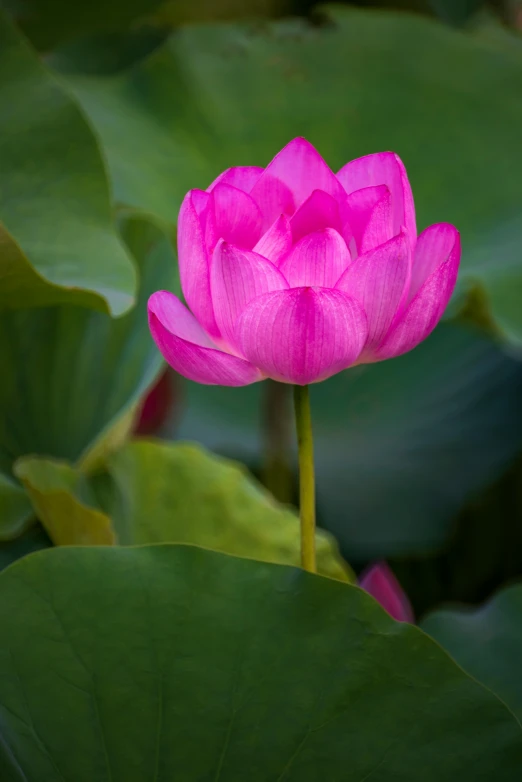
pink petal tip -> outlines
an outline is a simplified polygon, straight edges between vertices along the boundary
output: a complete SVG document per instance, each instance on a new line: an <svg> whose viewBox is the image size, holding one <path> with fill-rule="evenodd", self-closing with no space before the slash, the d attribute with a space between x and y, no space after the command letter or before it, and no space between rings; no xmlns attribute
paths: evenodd
<svg viewBox="0 0 522 782"><path fill-rule="evenodd" d="M402 622L414 623L415 619L410 602L391 569L386 562L379 562L368 567L361 576L359 580L359 586L367 592L396 620Z"/></svg>

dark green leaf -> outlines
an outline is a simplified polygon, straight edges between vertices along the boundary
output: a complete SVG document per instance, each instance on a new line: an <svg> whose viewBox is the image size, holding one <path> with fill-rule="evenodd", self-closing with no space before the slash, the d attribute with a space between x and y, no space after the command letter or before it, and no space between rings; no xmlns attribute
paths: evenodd
<svg viewBox="0 0 522 782"><path fill-rule="evenodd" d="M0 571L17 560L29 554L52 546L51 542L47 535L41 526L35 524L20 536L13 540L6 542L0 541Z"/></svg>
<svg viewBox="0 0 522 782"><path fill-rule="evenodd" d="M169 32L158 29L146 27L146 28L122 33L115 32L83 37L79 40L75 40L62 46L48 55L46 61L48 65L64 73L105 74L116 73L129 67L149 54L164 42Z"/></svg>
<svg viewBox="0 0 522 782"><path fill-rule="evenodd" d="M5 4L18 20L24 32L38 49L47 51L63 41L97 31L116 31L128 29L142 17L154 12L165 0L113 0L109 3L99 0L90 0L72 4L64 0L22 0L23 6L19 7L18 0L6 0Z"/></svg>
<svg viewBox="0 0 522 782"><path fill-rule="evenodd" d="M106 314L68 305L3 313L0 317L0 361L2 381L0 388L0 469L9 474L12 462L22 455L34 454L91 463L108 449L107 438L115 445L123 438L131 423L132 410L141 396L157 375L162 365L162 360L149 334L146 312L146 301L151 292L159 288L175 286L175 258L168 240L156 228L154 241L150 241L151 227L137 218L127 230L131 249L135 249L142 275L138 304L129 314L114 321ZM148 246L138 239L140 235L149 237Z"/></svg>
<svg viewBox="0 0 522 782"><path fill-rule="evenodd" d="M87 35L99 33L119 34L129 31L133 33L148 25L167 28L188 22L245 17L255 18L272 14L282 14L290 11L292 0L250 0L248 4L241 0L111 0L110 4L102 0L85 0L72 4L64 0L3 0L3 4L15 15L24 32L36 47L45 51L55 48L57 44L71 41L74 47L77 38ZM92 53L95 59L100 54L94 49Z"/></svg>
<svg viewBox="0 0 522 782"><path fill-rule="evenodd" d="M179 780L186 782L267 782L363 781L440 782L517 782L522 762L522 733L516 720L495 696L469 677L419 629L394 622L370 597L358 589L287 567L254 562L186 546L155 546L140 548L62 548L25 558L0 576L0 621L4 639L0 648L0 702L3 708L0 765L4 782L65 782Z"/></svg>
<svg viewBox="0 0 522 782"><path fill-rule="evenodd" d="M0 192L0 307L22 307L71 301L120 315L131 307L135 298L136 276L132 261L112 225L109 187L103 160L91 127L70 95L44 67L34 53L0 10L0 138L0 166L2 181Z"/></svg>
<svg viewBox="0 0 522 782"><path fill-rule="evenodd" d="M522 49L454 31L421 16L337 8L328 12L330 23L316 28L295 20L275 24L196 26L180 30L157 52L128 72L112 78L74 78L69 82L98 131L106 151L116 198L173 224L183 195L190 187L205 187L222 169L239 164L265 165L292 136L303 135L316 145L334 169L357 156L384 149L396 150L406 163L415 194L419 227L438 221L454 222L462 232L463 245L461 287L482 286L492 319L510 340L522 342L522 273L520 208L522 103Z"/></svg>
<svg viewBox="0 0 522 782"><path fill-rule="evenodd" d="M522 649L522 586L515 585L500 592L478 609L461 608L438 610L428 615L422 622L423 629L438 641L464 669L495 692L510 707L520 720L522 720L522 680L521 671Z"/></svg>
<svg viewBox="0 0 522 782"><path fill-rule="evenodd" d="M469 17L485 4L485 0L429 0L430 5L438 16L446 22L459 25L465 23Z"/></svg>

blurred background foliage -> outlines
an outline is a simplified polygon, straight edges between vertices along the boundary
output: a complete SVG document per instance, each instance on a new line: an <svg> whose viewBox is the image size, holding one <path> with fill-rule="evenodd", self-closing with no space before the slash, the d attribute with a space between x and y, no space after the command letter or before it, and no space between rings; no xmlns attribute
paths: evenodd
<svg viewBox="0 0 522 782"><path fill-rule="evenodd" d="M55 542L93 542L88 521L94 517L123 542L182 541L188 508L205 490L179 477L192 472L219 486L222 531L203 514L190 540L231 552L233 544L222 540L228 522L240 537L250 524L252 534L243 552L275 561L295 562L296 516L275 506L288 526L284 542L276 538L276 524L262 522L269 497L232 465L233 480L220 481L226 463L175 444L148 443L145 457L132 459L131 435L154 434L165 440L195 440L216 453L241 461L285 503L295 502L296 480L289 390L266 383L243 389L199 387L165 372L147 329L145 304L152 289L179 290L175 253L176 216L182 197L189 187L205 187L222 169L235 164L265 164L293 135L306 135L335 169L351 158L381 149L395 149L406 163L415 194L419 227L445 219L458 225L463 237L462 273L445 321L421 348L391 362L352 370L313 388L320 524L337 538L344 558L358 571L374 559L388 558L420 617L445 599L478 603L522 571L522 42L522 3L517 0L393 0L317 6L306 0L143 0L67 3L62 0L2 0L0 22L0 171L0 373L0 565ZM352 575L330 536L324 537L325 572ZM139 493L149 475L165 476L166 464L174 475L161 479L157 492ZM239 482L242 493L252 492L240 518L233 515Z"/></svg>

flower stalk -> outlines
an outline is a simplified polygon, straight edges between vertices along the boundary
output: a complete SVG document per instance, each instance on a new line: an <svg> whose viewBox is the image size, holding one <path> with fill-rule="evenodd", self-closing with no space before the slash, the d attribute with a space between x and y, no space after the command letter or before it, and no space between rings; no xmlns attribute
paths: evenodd
<svg viewBox="0 0 522 782"><path fill-rule="evenodd" d="M295 415L298 446L300 493L301 560L302 568L307 571L316 573L315 530L316 523L315 516L315 480L311 412L308 386L294 385L294 397Z"/></svg>

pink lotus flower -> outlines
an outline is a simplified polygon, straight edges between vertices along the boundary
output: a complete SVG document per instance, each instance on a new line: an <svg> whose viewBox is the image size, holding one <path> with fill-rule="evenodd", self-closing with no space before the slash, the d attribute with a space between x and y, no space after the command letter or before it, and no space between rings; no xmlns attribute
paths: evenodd
<svg viewBox="0 0 522 782"><path fill-rule="evenodd" d="M392 617L398 621L413 623L415 621L412 607L408 598L402 589L394 574L386 562L380 562L368 567L361 576L359 580L359 586L371 595Z"/></svg>
<svg viewBox="0 0 522 782"><path fill-rule="evenodd" d="M404 166L394 153L377 153L349 162L335 175L310 143L299 137L290 142L266 168L234 167L221 174L206 191L191 189L182 203L178 224L179 267L184 296L191 312L170 292L158 291L149 299L149 321L153 337L167 362L183 376L204 384L239 386L267 378L300 385L321 381L357 363L374 362L406 353L426 338L440 320L454 288L461 254L458 230L446 222L430 226L417 237L413 197Z"/></svg>

